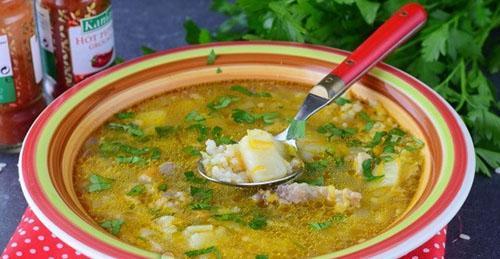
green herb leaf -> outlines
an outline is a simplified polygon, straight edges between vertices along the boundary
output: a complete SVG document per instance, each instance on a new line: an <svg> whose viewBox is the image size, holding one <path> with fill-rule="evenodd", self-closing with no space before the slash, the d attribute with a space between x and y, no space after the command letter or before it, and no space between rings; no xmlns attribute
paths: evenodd
<svg viewBox="0 0 500 259"><path fill-rule="evenodd" d="M187 146L183 148L182 151L187 154L191 156L201 156L201 155L200 151L195 148L196 147L191 146Z"/></svg>
<svg viewBox="0 0 500 259"><path fill-rule="evenodd" d="M323 134L327 135L329 139L335 136L336 137L345 138L354 135L357 131L358 130L352 128L348 128L342 129L337 127L331 123L327 123L327 124L320 126L317 130L317 132Z"/></svg>
<svg viewBox="0 0 500 259"><path fill-rule="evenodd" d="M237 223L244 224L245 223L240 214L236 213L228 213L226 214L219 214L213 215L213 218L220 221L232 221Z"/></svg>
<svg viewBox="0 0 500 259"><path fill-rule="evenodd" d="M272 97L272 95L270 93L266 92L254 92L250 90L249 89L239 85L233 85L235 86L231 86L230 90L236 91L248 96L257 97Z"/></svg>
<svg viewBox="0 0 500 259"><path fill-rule="evenodd" d="M177 129L177 128L173 126L168 126L169 125L165 126L159 126L155 127L155 130L158 136L161 138L169 136L175 133Z"/></svg>
<svg viewBox="0 0 500 259"><path fill-rule="evenodd" d="M203 201L207 202L211 200L213 196L213 189L203 188L191 186L190 191L191 196L196 200Z"/></svg>
<svg viewBox="0 0 500 259"><path fill-rule="evenodd" d="M141 48L140 48L143 55L147 55L152 54L156 52L157 51L147 46L141 46Z"/></svg>
<svg viewBox="0 0 500 259"><path fill-rule="evenodd" d="M294 119L291 123L287 133L287 140L293 139L297 139L304 138L305 136L306 121L304 120L296 120Z"/></svg>
<svg viewBox="0 0 500 259"><path fill-rule="evenodd" d="M168 189L168 185L165 183L160 183L162 184L158 185L157 189L160 191L164 191L163 192L167 190Z"/></svg>
<svg viewBox="0 0 500 259"><path fill-rule="evenodd" d="M279 117L279 113L275 112L270 112L268 113L264 113L258 116L258 117L262 119L265 125L269 125L274 124L276 118L277 119Z"/></svg>
<svg viewBox="0 0 500 259"><path fill-rule="evenodd" d="M117 157L116 158L116 162L124 164L128 164L143 165L147 164L147 162L144 158L137 156L127 156L129 157L123 156L119 156Z"/></svg>
<svg viewBox="0 0 500 259"><path fill-rule="evenodd" d="M142 184L138 184L132 188L127 193L128 196L138 196L144 193L146 189L146 186Z"/></svg>
<svg viewBox="0 0 500 259"><path fill-rule="evenodd" d="M204 184L208 182L209 181L203 178L197 177L193 171L188 171L184 173L185 179L187 181L196 184Z"/></svg>
<svg viewBox="0 0 500 259"><path fill-rule="evenodd" d="M255 259L269 259L269 256L265 255L261 255L263 254L259 255L257 255L256 254Z"/></svg>
<svg viewBox="0 0 500 259"><path fill-rule="evenodd" d="M219 110L227 107L233 102L238 100L239 99L233 96L220 96L218 99L213 101L208 104L207 105L208 108L212 110Z"/></svg>
<svg viewBox="0 0 500 259"><path fill-rule="evenodd" d="M373 159L367 159L362 162L362 171L366 181L371 181L382 178L385 175L382 175L376 176L372 174L373 167L375 166L375 160Z"/></svg>
<svg viewBox="0 0 500 259"><path fill-rule="evenodd" d="M342 106L348 103L351 103L351 101L347 99L342 97L338 97L335 101L335 103L339 105L340 106Z"/></svg>
<svg viewBox="0 0 500 259"><path fill-rule="evenodd" d="M186 42L192 44L207 43L212 41L212 38L210 32L206 29L202 29L197 26L191 19L187 19L184 23L184 27L186 32Z"/></svg>
<svg viewBox="0 0 500 259"><path fill-rule="evenodd" d="M214 64L217 58L217 56L214 50L212 48L208 56L207 61L207 65L211 65Z"/></svg>
<svg viewBox="0 0 500 259"><path fill-rule="evenodd" d="M265 216L261 215L255 215L252 220L249 222L248 226L253 229L255 230L259 230L265 228L267 225L267 219Z"/></svg>
<svg viewBox="0 0 500 259"><path fill-rule="evenodd" d="M113 122L108 124L108 128L112 129L117 130L123 131L135 137L143 137L145 136L144 132L140 129L138 125L131 123L126 124L114 123Z"/></svg>
<svg viewBox="0 0 500 259"><path fill-rule="evenodd" d="M200 114L196 111L192 111L185 116L185 120L188 121L200 122L205 121L205 117Z"/></svg>
<svg viewBox="0 0 500 259"><path fill-rule="evenodd" d="M367 147L372 148L378 145L382 142L382 138L386 135L386 132L383 131L379 131L375 133L372 140L367 146Z"/></svg>
<svg viewBox="0 0 500 259"><path fill-rule="evenodd" d="M115 219L111 220L107 220L99 224L109 232L114 235L118 235L121 229L121 227L124 223L124 221L120 219Z"/></svg>
<svg viewBox="0 0 500 259"><path fill-rule="evenodd" d="M87 191L90 192L97 192L109 189L111 188L111 185L114 180L109 178L103 177L99 175L95 174L91 174L89 178L89 185L87 185Z"/></svg>
<svg viewBox="0 0 500 259"><path fill-rule="evenodd" d="M377 12L380 6L380 4L376 2L373 2L365 0L355 0L356 4L364 20L369 24L373 24L374 21L377 14Z"/></svg>
<svg viewBox="0 0 500 259"><path fill-rule="evenodd" d="M115 114L115 117L119 119L127 119L135 117L135 113L133 112L122 112Z"/></svg>
<svg viewBox="0 0 500 259"><path fill-rule="evenodd" d="M211 133L213 138L217 145L224 145L231 144L235 144L236 142L229 137L222 134L222 128L218 126L217 126L213 128Z"/></svg>
<svg viewBox="0 0 500 259"><path fill-rule="evenodd" d="M359 113L359 116L366 122L365 126L363 130L367 132L371 130L372 129L374 125L374 121L364 112L363 111Z"/></svg>
<svg viewBox="0 0 500 259"><path fill-rule="evenodd" d="M223 70L219 67L217 67L216 72L218 74L223 72Z"/></svg>
<svg viewBox="0 0 500 259"><path fill-rule="evenodd" d="M320 173L324 172L327 168L328 164L328 161L323 159L321 160L310 162L306 162L305 165L305 171L311 174L312 173Z"/></svg>
<svg viewBox="0 0 500 259"><path fill-rule="evenodd" d="M329 227L335 222L340 222L345 221L346 218L347 220L347 216L343 214L335 214L335 215L328 219L327 221L323 222L314 222L309 224L310 228L313 230L317 231L325 229Z"/></svg>
<svg viewBox="0 0 500 259"><path fill-rule="evenodd" d="M205 248L196 250L192 250L185 252L185 255L189 257L193 257L203 255L205 254L216 253L217 258L221 257L220 256L220 253L215 246Z"/></svg>
<svg viewBox="0 0 500 259"><path fill-rule="evenodd" d="M252 114L240 109L235 109L234 111L233 109L232 116L233 120L238 123L245 123L250 124L255 122L256 120L255 116L253 115Z"/></svg>
<svg viewBox="0 0 500 259"><path fill-rule="evenodd" d="M200 202L190 204L190 208L193 210L211 210L213 208L212 205L204 201Z"/></svg>

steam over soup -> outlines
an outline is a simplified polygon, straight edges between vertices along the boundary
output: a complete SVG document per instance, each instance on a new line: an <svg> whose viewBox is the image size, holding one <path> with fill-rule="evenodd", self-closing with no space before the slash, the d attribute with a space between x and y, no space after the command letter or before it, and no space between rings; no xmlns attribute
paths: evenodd
<svg viewBox="0 0 500 259"><path fill-rule="evenodd" d="M311 118L307 123L306 137L298 141L299 148L297 156L303 161L304 173L296 182L265 188L237 188L208 182L196 174L197 162L208 149L239 142L248 130L259 129L274 134L281 132L290 122L311 86L271 81L241 81L216 83L196 86L159 96L116 114L90 137L82 149L75 170L75 184L79 200L96 222L112 235L132 245L163 254L178 257L192 257L199 256L235 258L254 258L258 255L276 258L305 257L319 255L354 245L377 235L404 213L415 193L424 163L422 152L423 142L413 136L391 118L382 105L363 101L352 95L346 95Z"/></svg>

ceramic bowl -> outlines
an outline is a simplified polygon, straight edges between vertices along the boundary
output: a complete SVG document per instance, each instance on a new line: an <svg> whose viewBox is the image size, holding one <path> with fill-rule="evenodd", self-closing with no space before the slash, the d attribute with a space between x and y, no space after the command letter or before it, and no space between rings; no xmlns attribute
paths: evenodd
<svg viewBox="0 0 500 259"><path fill-rule="evenodd" d="M253 79L265 79L298 82L313 85L346 56L347 52L325 47L301 44L274 42L228 42L187 47L161 52L113 67L75 86L50 104L35 122L25 140L20 157L20 176L23 192L29 204L35 213L46 226L65 242L88 256L96 258L157 258L161 255L146 251L123 242L102 230L85 211L78 200L73 187L73 167L80 148L88 136L115 113L144 100L163 93L195 84L228 80ZM382 102L403 127L425 140L426 163L416 195L406 213L379 235L356 245L324 255L328 258L337 257L357 258L364 257L392 258L404 255L430 238L449 222L462 205L472 185L475 165L474 151L470 136L464 124L452 107L427 86L411 76L391 66L379 64L351 88L354 94L366 99L375 99ZM207 56L212 49L218 54L215 64L207 66ZM222 68L223 73L215 73L218 67Z"/></svg>

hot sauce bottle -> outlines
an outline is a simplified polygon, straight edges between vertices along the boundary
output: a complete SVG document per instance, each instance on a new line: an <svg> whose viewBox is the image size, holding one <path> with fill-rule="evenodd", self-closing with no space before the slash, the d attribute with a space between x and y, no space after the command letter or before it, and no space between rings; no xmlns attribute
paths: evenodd
<svg viewBox="0 0 500 259"><path fill-rule="evenodd" d="M30 0L0 0L0 151L17 151L32 123L45 106L45 102L42 96L41 82L42 80L42 69L40 59L40 52L39 45L35 32L35 24L33 14L33 7Z"/></svg>
<svg viewBox="0 0 500 259"><path fill-rule="evenodd" d="M109 66L113 63L115 56L113 26L112 28L111 5L110 0L36 0L37 22L43 57L45 82L44 86L46 95L51 99L56 97L77 83Z"/></svg>

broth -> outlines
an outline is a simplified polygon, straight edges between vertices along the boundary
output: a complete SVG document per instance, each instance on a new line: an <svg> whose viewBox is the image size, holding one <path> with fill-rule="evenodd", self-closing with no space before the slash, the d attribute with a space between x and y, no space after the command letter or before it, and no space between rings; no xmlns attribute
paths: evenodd
<svg viewBox="0 0 500 259"><path fill-rule="evenodd" d="M423 143L403 130L381 105L360 100L349 94L310 118L307 123L306 139L299 141L306 170L298 181L314 186L332 185L339 189L347 188L362 195L360 207L340 210L326 200L313 200L298 204L275 202L263 204L252 199L259 189L230 187L201 180L196 171L199 152L204 150L206 139L213 139L219 144L237 141L246 134L247 129L263 129L273 134L281 132L290 122L305 97L310 86L291 83L261 80L221 82L194 86L165 94L145 101L116 115L92 134L83 147L75 168L74 181L78 197L90 216L106 230L125 242L144 249L177 257L193 256L200 254L210 257L253 258L263 254L270 258L307 257L319 255L349 247L378 235L405 212L416 191L424 162L421 150Z"/></svg>

